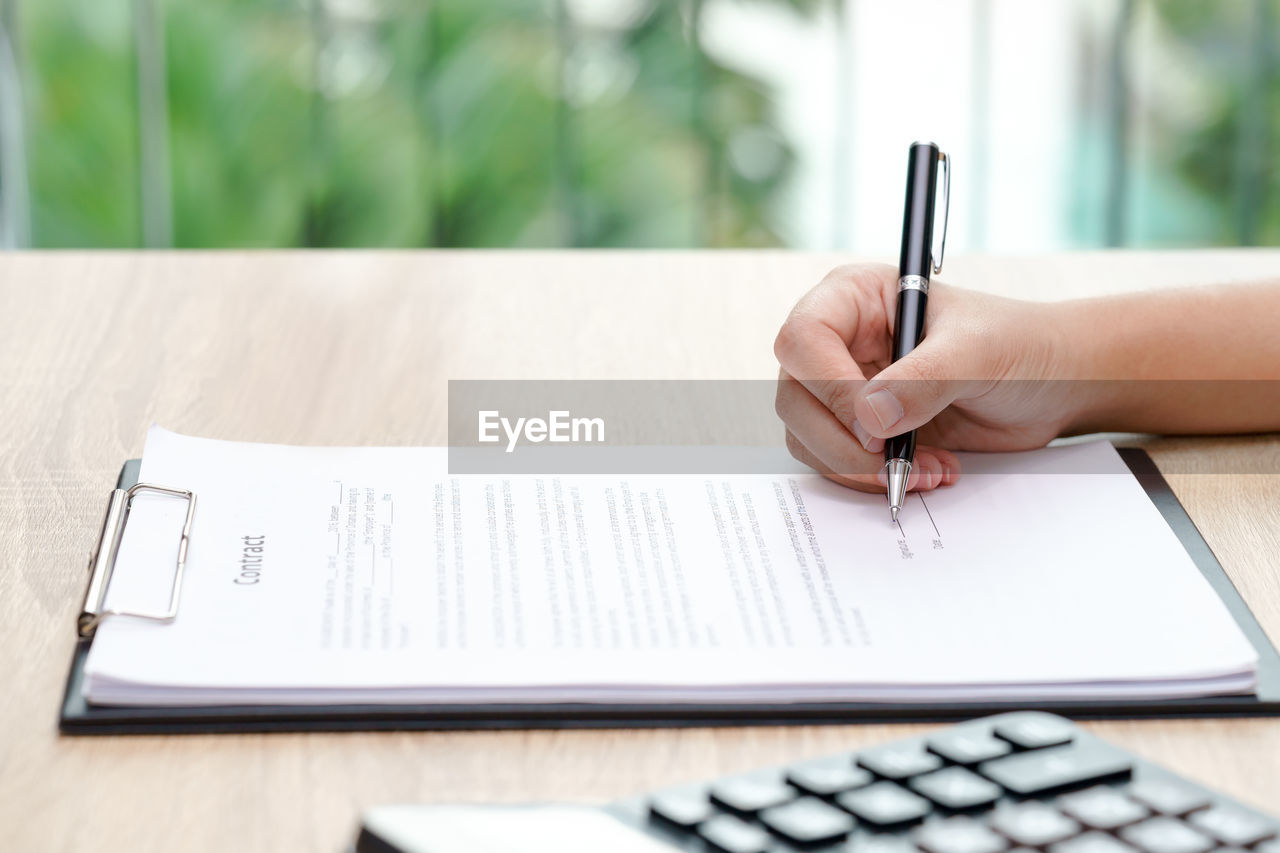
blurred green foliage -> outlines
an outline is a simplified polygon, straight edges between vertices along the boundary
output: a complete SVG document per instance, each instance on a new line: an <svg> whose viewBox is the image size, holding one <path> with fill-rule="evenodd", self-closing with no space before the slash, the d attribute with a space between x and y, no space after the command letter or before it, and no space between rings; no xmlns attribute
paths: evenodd
<svg viewBox="0 0 1280 853"><path fill-rule="evenodd" d="M390 246L769 246L781 242L774 218L795 157L776 120L768 83L721 65L699 48L700 0L0 0L4 21L15 31L28 118L32 240L39 247L132 247L144 244L142 186L159 187L171 196L173 242L180 247ZM1098 59L1080 73L1094 86L1082 94L1064 178L1072 187L1062 238L1079 245L1280 244L1280 0L1141 0L1137 20L1078 46ZM140 162L137 8L158 12L170 162ZM1143 71L1141 90L1121 95L1107 53L1118 32L1125 66ZM752 0L808 14L837 0ZM1126 4L1079 2L1105 18ZM1128 134L1126 123L1143 127L1140 141Z"/></svg>
<svg viewBox="0 0 1280 853"><path fill-rule="evenodd" d="M1164 0L1153 7L1183 50L1181 55L1201 87L1201 105L1193 120L1170 120L1162 129L1157 154L1194 194L1205 213L1202 219L1210 243L1280 245L1280 170L1274 157L1280 137L1280 0L1255 0L1251 2L1205 3L1200 0Z"/></svg>
<svg viewBox="0 0 1280 853"><path fill-rule="evenodd" d="M163 20L175 245L186 247L389 246L639 246L772 245L778 242L767 213L793 157L771 118L769 94L761 82L717 65L696 47L697 0L616 2L617 20L579 22L556 0L152 0ZM159 164L139 164L138 96L131 3L94 0L26 0L17 7L30 124L34 243L46 247L140 245L139 171ZM748 169L734 169L730 146L746 151ZM773 0L804 9L802 0Z"/></svg>
<svg viewBox="0 0 1280 853"><path fill-rule="evenodd" d="M32 37L18 46L26 69L38 63L39 72L25 75L28 102L33 239L40 246L133 246L140 241L134 75L127 20L111 7L122 4L81 4L77 14L69 14L69 2L56 1L22 6L18 20Z"/></svg>

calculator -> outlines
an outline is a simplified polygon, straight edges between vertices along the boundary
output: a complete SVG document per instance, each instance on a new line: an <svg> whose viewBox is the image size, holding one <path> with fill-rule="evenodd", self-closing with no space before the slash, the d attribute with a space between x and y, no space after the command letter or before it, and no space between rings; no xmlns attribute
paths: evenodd
<svg viewBox="0 0 1280 853"><path fill-rule="evenodd" d="M796 850L850 853L1230 853L1280 853L1280 820L1179 776L1088 733L1067 719L1041 712L1013 712L965 722L934 733L850 752L666 788L597 808L577 806L389 806L368 811L355 849L360 853L440 853L504 851L600 851L604 853L656 853L676 851L707 853L773 853Z"/></svg>

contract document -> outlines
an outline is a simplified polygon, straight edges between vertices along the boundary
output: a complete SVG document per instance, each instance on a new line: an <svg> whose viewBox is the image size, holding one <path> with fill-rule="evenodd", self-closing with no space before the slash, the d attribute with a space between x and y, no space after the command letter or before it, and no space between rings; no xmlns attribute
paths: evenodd
<svg viewBox="0 0 1280 853"><path fill-rule="evenodd" d="M851 491L813 474L706 476L450 476L446 448L324 448L278 446L199 439L152 427L144 451L140 481L193 490L198 497L178 617L167 624L111 615L99 627L86 663L85 698L97 704L160 705L365 703L714 703L1152 698L1248 692L1255 681L1255 651L1111 445L1101 442L961 459L983 473L962 476L956 485L910 497L897 525L890 523L883 496ZM146 609L167 603L185 501L142 493L134 501L107 602L110 608Z"/></svg>

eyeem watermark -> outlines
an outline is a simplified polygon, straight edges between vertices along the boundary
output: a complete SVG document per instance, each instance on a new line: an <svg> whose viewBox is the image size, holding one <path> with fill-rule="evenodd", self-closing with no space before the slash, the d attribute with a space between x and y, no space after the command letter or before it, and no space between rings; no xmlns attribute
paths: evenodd
<svg viewBox="0 0 1280 853"><path fill-rule="evenodd" d="M478 427L477 440L481 443L500 443L505 437L507 453L512 453L522 438L529 443L589 443L605 441L605 421L601 418L572 417L569 411L550 410L546 419L538 417L509 419L495 410L478 411Z"/></svg>

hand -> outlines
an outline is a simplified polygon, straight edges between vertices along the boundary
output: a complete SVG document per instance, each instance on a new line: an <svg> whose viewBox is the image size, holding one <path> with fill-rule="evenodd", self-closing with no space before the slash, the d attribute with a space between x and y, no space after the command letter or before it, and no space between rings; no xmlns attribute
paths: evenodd
<svg viewBox="0 0 1280 853"><path fill-rule="evenodd" d="M898 270L886 265L840 266L798 302L777 336L774 351L781 365L775 408L787 427L787 443L792 455L835 481L858 489L883 491L883 439L918 428L918 444L908 488L926 490L953 483L960 474L960 463L951 450L1020 450L1043 446L1072 422L1080 403L1072 398L1071 383L1040 381L1063 377L1068 347L1046 306L966 291L933 280L928 297L925 338L911 354L891 365L892 328L896 307Z"/></svg>

